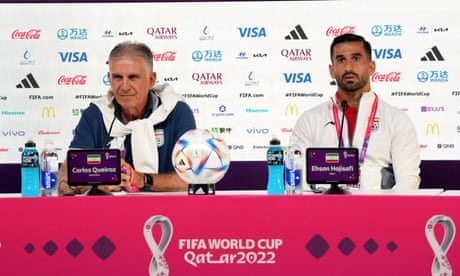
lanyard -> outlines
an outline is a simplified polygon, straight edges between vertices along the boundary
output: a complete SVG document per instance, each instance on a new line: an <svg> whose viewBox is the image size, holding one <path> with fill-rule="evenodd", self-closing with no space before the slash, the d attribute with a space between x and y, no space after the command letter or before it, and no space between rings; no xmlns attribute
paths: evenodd
<svg viewBox="0 0 460 276"><path fill-rule="evenodd" d="M368 121L364 139L363 144L361 151L359 160L360 164L364 163L365 156L367 151L370 138L372 130L372 127L377 110L378 104L378 96L374 93L375 96L370 115ZM341 136L340 129L340 122L338 113L338 109L336 104L333 104L333 111L334 121L336 129L338 140L339 138L340 143L339 147L343 147L343 139L341 139L340 134Z"/></svg>

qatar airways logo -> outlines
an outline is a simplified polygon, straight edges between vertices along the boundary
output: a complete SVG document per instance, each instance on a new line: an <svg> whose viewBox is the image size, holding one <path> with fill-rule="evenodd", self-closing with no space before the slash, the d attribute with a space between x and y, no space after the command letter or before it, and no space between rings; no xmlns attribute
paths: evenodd
<svg viewBox="0 0 460 276"><path fill-rule="evenodd" d="M42 30L38 29L31 29L27 31L21 31L17 29L13 31L11 37L14 41L16 39L35 40L40 39L40 34Z"/></svg>
<svg viewBox="0 0 460 276"><path fill-rule="evenodd" d="M191 77L192 79L193 80L197 82L201 85L222 85L223 83L223 74L219 72L220 73L205 72L207 73L193 73Z"/></svg>
<svg viewBox="0 0 460 276"><path fill-rule="evenodd" d="M281 56L285 57L286 58L290 61L311 61L312 59L311 49L307 48L295 48L293 49L282 49L281 52Z"/></svg>
<svg viewBox="0 0 460 276"><path fill-rule="evenodd" d="M401 72L396 72L392 71L394 72L384 73L375 72L372 76L371 80L374 82L399 82L401 77Z"/></svg>
<svg viewBox="0 0 460 276"><path fill-rule="evenodd" d="M164 61L164 62L171 61L175 61L176 55L177 52L173 51L166 51L162 53L158 53L152 52L153 60L157 62Z"/></svg>
<svg viewBox="0 0 460 276"><path fill-rule="evenodd" d="M166 40L167 39L176 39L178 38L177 33L177 28L175 27L148 27L146 30L147 34L151 36L156 39Z"/></svg>
<svg viewBox="0 0 460 276"><path fill-rule="evenodd" d="M85 85L87 76L85 75L78 75L71 77L66 77L65 75L61 75L58 80L58 85Z"/></svg>
<svg viewBox="0 0 460 276"><path fill-rule="evenodd" d="M326 32L326 36L337 36L345 34L354 34L355 32L355 26L345 26L341 28L335 28L332 26L328 28Z"/></svg>

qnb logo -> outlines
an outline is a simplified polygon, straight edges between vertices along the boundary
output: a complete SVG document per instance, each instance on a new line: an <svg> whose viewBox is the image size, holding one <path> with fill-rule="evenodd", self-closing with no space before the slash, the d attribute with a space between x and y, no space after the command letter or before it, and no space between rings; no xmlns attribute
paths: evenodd
<svg viewBox="0 0 460 276"><path fill-rule="evenodd" d="M390 48L386 49L373 49L374 54L377 60L378 59L402 59L402 56L401 51L398 47L397 49Z"/></svg>
<svg viewBox="0 0 460 276"><path fill-rule="evenodd" d="M437 148L440 149L453 149L455 148L455 144L437 144Z"/></svg>
<svg viewBox="0 0 460 276"><path fill-rule="evenodd" d="M307 40L308 38L301 26L300 24L298 25L296 25L293 30L292 29L288 35L284 37L286 41L287 40Z"/></svg>
<svg viewBox="0 0 460 276"><path fill-rule="evenodd" d="M47 119L53 118L53 120L56 116L54 107L44 107L42 108L41 117L42 119L49 118Z"/></svg>
<svg viewBox="0 0 460 276"><path fill-rule="evenodd" d="M437 47L438 46L434 46L427 52L426 52L425 56L421 57L421 61L444 61L444 58L441 53Z"/></svg>
<svg viewBox="0 0 460 276"><path fill-rule="evenodd" d="M287 106L286 104L284 115L287 116L298 116L299 114L299 109L297 104L288 104Z"/></svg>
<svg viewBox="0 0 460 276"><path fill-rule="evenodd" d="M285 57L286 58L290 61L310 61L312 60L312 56L311 49L307 48L297 48L293 49L282 49L281 52L281 56Z"/></svg>
<svg viewBox="0 0 460 276"><path fill-rule="evenodd" d="M73 63L88 62L88 58L86 52L58 52L59 56L62 62Z"/></svg>
<svg viewBox="0 0 460 276"><path fill-rule="evenodd" d="M437 107L425 106L421 106L421 112L444 112L445 110L446 109L442 106Z"/></svg>
<svg viewBox="0 0 460 276"><path fill-rule="evenodd" d="M341 28L335 28L332 26L328 28L326 32L326 36L337 36L350 33L350 34L354 34L355 32L355 26L345 26Z"/></svg>
<svg viewBox="0 0 460 276"><path fill-rule="evenodd" d="M223 74L221 73L215 73L208 72L204 73L193 73L191 77L192 79L193 80L197 82L201 85L222 85L223 83Z"/></svg>
<svg viewBox="0 0 460 276"><path fill-rule="evenodd" d="M430 123L426 125L425 133L427 136L430 135L440 135L440 128L438 124L436 123Z"/></svg>
<svg viewBox="0 0 460 276"><path fill-rule="evenodd" d="M39 84L38 83L35 79L33 75L30 73L26 75L26 78L22 79L21 82L16 85L16 88L39 88Z"/></svg>
<svg viewBox="0 0 460 276"><path fill-rule="evenodd" d="M307 82L312 83L311 77L310 73L282 73L283 76L286 83L305 83Z"/></svg>
<svg viewBox="0 0 460 276"><path fill-rule="evenodd" d="M374 82L399 82L401 77L401 72L396 72L382 73L376 72L372 75L371 80Z"/></svg>
<svg viewBox="0 0 460 276"><path fill-rule="evenodd" d="M173 51L166 51L162 53L156 53L152 52L153 60L157 62L162 61L162 62L171 61L175 61L177 52Z"/></svg>
<svg viewBox="0 0 460 276"><path fill-rule="evenodd" d="M58 85L85 85L87 76L85 75L78 75L71 77L66 77L65 75L61 75L58 79Z"/></svg>
<svg viewBox="0 0 460 276"><path fill-rule="evenodd" d="M267 33L266 32L265 27L238 27L239 34L241 38L265 38L267 37Z"/></svg>
<svg viewBox="0 0 460 276"><path fill-rule="evenodd" d="M177 39L178 37L177 32L177 28L175 27L148 27L146 30L147 34L151 36L155 39L167 40L168 39Z"/></svg>
<svg viewBox="0 0 460 276"><path fill-rule="evenodd" d="M29 40L36 40L40 39L40 35L41 31L40 29L31 29L27 31L21 31L17 29L12 32L11 37L14 40L18 39Z"/></svg>

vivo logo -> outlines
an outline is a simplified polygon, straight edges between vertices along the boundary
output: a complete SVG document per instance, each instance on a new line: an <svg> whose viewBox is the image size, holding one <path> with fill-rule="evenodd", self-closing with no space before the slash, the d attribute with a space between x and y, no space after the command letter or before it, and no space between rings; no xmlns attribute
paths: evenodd
<svg viewBox="0 0 460 276"><path fill-rule="evenodd" d="M13 130L9 129L11 130L2 131L2 135L6 137L10 137L25 136L25 131L19 130L17 131Z"/></svg>
<svg viewBox="0 0 460 276"><path fill-rule="evenodd" d="M395 59L397 58L402 59L401 49L394 49L390 48L388 49L373 49L375 56L378 59Z"/></svg>
<svg viewBox="0 0 460 276"><path fill-rule="evenodd" d="M299 83L312 82L310 73L283 73L284 78L286 83Z"/></svg>
<svg viewBox="0 0 460 276"><path fill-rule="evenodd" d="M247 128L246 131L248 134L267 134L269 133L269 129L265 128L258 128L252 127L254 128Z"/></svg>
<svg viewBox="0 0 460 276"><path fill-rule="evenodd" d="M241 28L243 27L238 27L239 33L242 38L266 37L266 31L264 27L259 28L257 27L247 27Z"/></svg>
<svg viewBox="0 0 460 276"><path fill-rule="evenodd" d="M88 62L88 60L86 52L81 52L83 53L77 52L59 52L60 57L62 62Z"/></svg>

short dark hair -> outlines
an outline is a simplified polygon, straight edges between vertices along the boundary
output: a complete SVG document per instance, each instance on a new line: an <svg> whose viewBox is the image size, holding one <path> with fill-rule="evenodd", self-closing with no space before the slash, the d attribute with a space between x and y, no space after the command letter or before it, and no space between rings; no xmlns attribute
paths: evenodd
<svg viewBox="0 0 460 276"><path fill-rule="evenodd" d="M109 61L115 58L119 58L129 56L138 56L144 59L147 68L153 71L153 58L151 49L145 44L138 42L126 41L118 44L112 49L109 55Z"/></svg>
<svg viewBox="0 0 460 276"><path fill-rule="evenodd" d="M330 47L330 56L332 63L333 61L333 49L336 44L350 42L354 42L359 41L357 42L362 42L365 50L370 60L372 60L372 48L369 42L365 40L365 38L359 35L348 33L335 37Z"/></svg>

